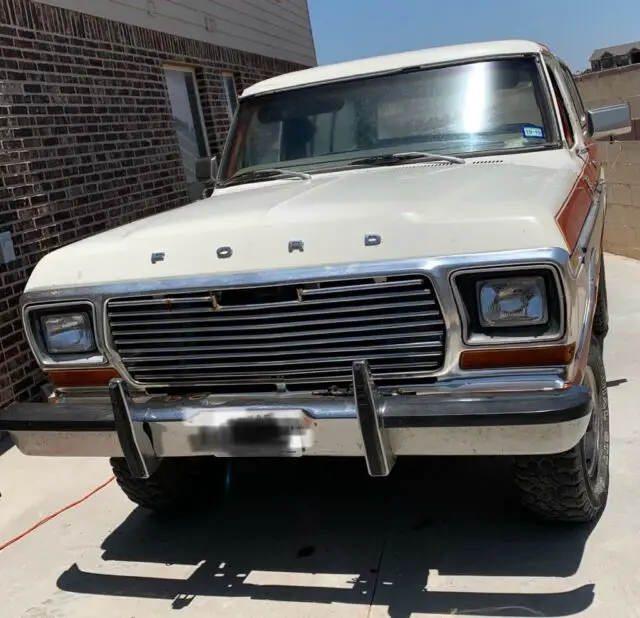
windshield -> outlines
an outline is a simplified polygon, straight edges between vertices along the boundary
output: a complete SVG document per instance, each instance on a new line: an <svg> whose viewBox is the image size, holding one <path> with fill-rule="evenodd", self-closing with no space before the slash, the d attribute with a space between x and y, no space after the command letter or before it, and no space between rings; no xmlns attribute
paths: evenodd
<svg viewBox="0 0 640 618"><path fill-rule="evenodd" d="M556 142L555 127L550 116L545 92L536 61L532 56L514 59L494 60L437 68L419 68L392 74L314 86L254 97L241 102L221 165L218 179L224 181L237 173L252 170L281 168L311 171L345 165L351 160L397 152L422 151L436 154L465 155L543 147Z"/></svg>

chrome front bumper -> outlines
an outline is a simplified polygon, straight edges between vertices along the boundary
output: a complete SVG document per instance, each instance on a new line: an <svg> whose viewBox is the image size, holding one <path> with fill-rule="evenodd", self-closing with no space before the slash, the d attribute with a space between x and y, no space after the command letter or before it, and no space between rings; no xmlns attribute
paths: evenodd
<svg viewBox="0 0 640 618"><path fill-rule="evenodd" d="M136 398L130 395L123 380L113 380L109 388L111 402L18 403L0 413L0 430L9 431L19 449L27 455L125 457L134 476L148 478L162 457L202 456L237 457L292 457L304 455L337 456L364 456L371 476L388 476L396 455L512 455L556 453L572 448L586 431L591 411L590 393L584 386L557 385L541 389L542 377L531 376L512 389L489 387L471 390L474 381L448 392L435 386L431 394L384 396L377 390L366 361L353 362L354 397L285 394L243 397L202 396Z"/></svg>

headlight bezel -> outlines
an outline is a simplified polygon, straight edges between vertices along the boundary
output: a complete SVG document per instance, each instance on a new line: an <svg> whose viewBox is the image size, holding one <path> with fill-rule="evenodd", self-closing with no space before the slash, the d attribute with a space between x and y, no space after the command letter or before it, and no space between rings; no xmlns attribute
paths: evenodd
<svg viewBox="0 0 640 618"><path fill-rule="evenodd" d="M76 367L89 366L93 367L107 364L103 351L101 341L97 327L97 321L95 305L87 300L65 302L37 303L27 305L22 308L23 325L30 348L40 366L44 368ZM93 339L93 348L83 352L50 352L43 331L42 319L49 316L61 316L73 314L83 314L87 315Z"/></svg>
<svg viewBox="0 0 640 618"><path fill-rule="evenodd" d="M566 304L565 293L560 274L554 265L533 264L494 268L475 268L460 270L452 274L452 285L461 323L462 342L468 346L494 346L520 344L556 342L562 339L566 333ZM482 324L479 313L479 283L485 281L494 281L535 278L543 279L546 302L546 321L536 324L522 324L510 326L487 326Z"/></svg>

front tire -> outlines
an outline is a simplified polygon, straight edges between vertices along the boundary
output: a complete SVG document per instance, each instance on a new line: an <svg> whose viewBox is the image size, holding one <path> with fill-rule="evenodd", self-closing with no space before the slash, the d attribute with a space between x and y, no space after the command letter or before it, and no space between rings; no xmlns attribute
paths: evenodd
<svg viewBox="0 0 640 618"><path fill-rule="evenodd" d="M147 479L133 478L126 462L123 458L112 458L110 462L117 482L121 489L130 500L139 506L155 512L187 512L207 507L223 497L226 469L225 460L208 457L164 458L152 475Z"/></svg>
<svg viewBox="0 0 640 618"><path fill-rule="evenodd" d="M610 447L609 416L606 376L602 356L602 348L599 338L593 337L583 383L592 393L592 410L590 422L585 434L575 447L566 452L553 455L517 457L515 461L514 480L524 507L542 519L569 522L592 522L601 514L606 504L609 488L609 451Z"/></svg>

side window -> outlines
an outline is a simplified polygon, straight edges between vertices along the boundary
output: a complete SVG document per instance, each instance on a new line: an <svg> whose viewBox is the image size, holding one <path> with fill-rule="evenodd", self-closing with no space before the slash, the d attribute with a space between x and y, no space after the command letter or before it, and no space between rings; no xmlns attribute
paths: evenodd
<svg viewBox="0 0 640 618"><path fill-rule="evenodd" d="M573 77L569 69L565 65L561 65L562 72L563 72L568 89L577 113L580 119L581 124L586 123L586 110L577 86Z"/></svg>
<svg viewBox="0 0 640 618"><path fill-rule="evenodd" d="M570 148L575 144L575 140L572 129L569 115L566 104L559 87L553 71L551 67L547 66L548 69L552 87L559 106L563 133Z"/></svg>

